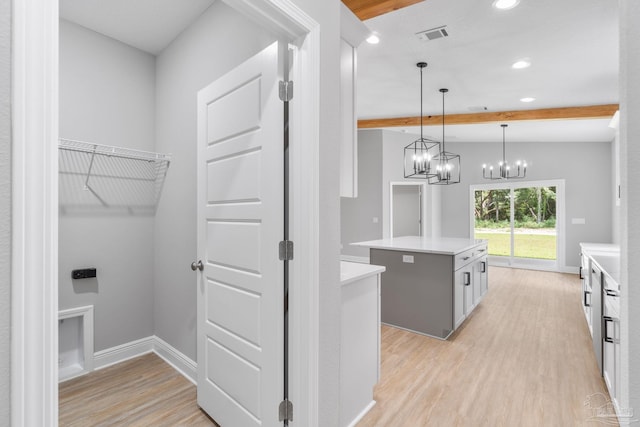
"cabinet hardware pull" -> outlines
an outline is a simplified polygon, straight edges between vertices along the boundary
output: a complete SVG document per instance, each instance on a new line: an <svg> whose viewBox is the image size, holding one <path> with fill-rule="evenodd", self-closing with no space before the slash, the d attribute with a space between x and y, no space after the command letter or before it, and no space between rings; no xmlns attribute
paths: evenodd
<svg viewBox="0 0 640 427"><path fill-rule="evenodd" d="M603 340L606 342L610 343L614 343L614 339L608 336L608 328L607 326L609 322L613 323L614 321L613 317L607 316L603 316L603 325L604 333Z"/></svg>
<svg viewBox="0 0 640 427"><path fill-rule="evenodd" d="M581 280L585 278L584 277L582 273L583 272L583 268L581 265L579 268L579 277Z"/></svg>
<svg viewBox="0 0 640 427"><path fill-rule="evenodd" d="M590 292L585 290L584 292L583 290L583 305L586 307L591 307L591 304L589 303L587 303L587 295L589 295L592 293Z"/></svg>
<svg viewBox="0 0 640 427"><path fill-rule="evenodd" d="M486 273L486 262L482 261L484 262L481 262L482 268L481 273Z"/></svg>
<svg viewBox="0 0 640 427"><path fill-rule="evenodd" d="M464 262L465 261L471 258L469 257L463 257Z"/></svg>
<svg viewBox="0 0 640 427"><path fill-rule="evenodd" d="M619 297L619 293L616 291L608 289L605 289L605 294L608 296L615 297Z"/></svg>
<svg viewBox="0 0 640 427"><path fill-rule="evenodd" d="M471 282L471 273L469 272L464 272L464 284L465 286L469 286Z"/></svg>

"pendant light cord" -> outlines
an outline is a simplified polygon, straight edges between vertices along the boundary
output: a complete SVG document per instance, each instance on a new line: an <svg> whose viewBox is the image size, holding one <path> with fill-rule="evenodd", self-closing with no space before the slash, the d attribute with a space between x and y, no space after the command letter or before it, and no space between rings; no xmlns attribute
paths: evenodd
<svg viewBox="0 0 640 427"><path fill-rule="evenodd" d="M445 153L445 95L446 91L441 89L442 95L442 153Z"/></svg>
<svg viewBox="0 0 640 427"><path fill-rule="evenodd" d="M423 87L423 67L419 65L420 69L420 120L421 140L423 140Z"/></svg>

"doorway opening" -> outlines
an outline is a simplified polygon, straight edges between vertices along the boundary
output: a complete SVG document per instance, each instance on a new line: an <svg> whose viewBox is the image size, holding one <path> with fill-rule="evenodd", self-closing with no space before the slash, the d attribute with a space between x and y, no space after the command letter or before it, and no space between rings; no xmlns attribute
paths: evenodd
<svg viewBox="0 0 640 427"><path fill-rule="evenodd" d="M390 182L390 237L413 236L424 236L424 225L426 222L424 216L425 208L423 205L424 201L425 187L425 183L395 182Z"/></svg>
<svg viewBox="0 0 640 427"><path fill-rule="evenodd" d="M564 265L564 229L563 225L564 187L563 181L554 181L506 183L471 186L471 233L475 239L488 239L488 250L492 264L497 265L548 270L555 270Z"/></svg>

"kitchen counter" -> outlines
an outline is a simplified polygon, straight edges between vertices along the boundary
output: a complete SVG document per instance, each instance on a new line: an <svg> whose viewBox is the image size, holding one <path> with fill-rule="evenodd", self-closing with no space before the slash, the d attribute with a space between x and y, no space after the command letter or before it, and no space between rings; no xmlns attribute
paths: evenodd
<svg viewBox="0 0 640 427"><path fill-rule="evenodd" d="M379 274L385 271L385 267L375 265L353 262L341 261L341 285L343 286L371 276Z"/></svg>
<svg viewBox="0 0 640 427"><path fill-rule="evenodd" d="M611 278L615 282L618 284L620 283L620 253L596 253L594 254L590 254L591 259L595 262L603 273Z"/></svg>
<svg viewBox="0 0 640 427"><path fill-rule="evenodd" d="M455 255L468 250L486 242L486 240L458 238L448 238L442 237L436 238L432 238L417 236L405 236L401 237L351 243L352 245L379 249L416 252L451 255Z"/></svg>

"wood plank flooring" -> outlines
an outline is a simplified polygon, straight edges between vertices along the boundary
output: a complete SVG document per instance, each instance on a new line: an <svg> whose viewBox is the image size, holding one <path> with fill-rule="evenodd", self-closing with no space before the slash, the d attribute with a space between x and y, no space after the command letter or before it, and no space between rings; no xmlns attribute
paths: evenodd
<svg viewBox="0 0 640 427"><path fill-rule="evenodd" d="M449 340L443 341L384 326L382 330L382 378L375 390L376 404L357 427L486 426L596 426L600 424L593 416L596 408L608 398L605 385L598 371L580 301L580 283L576 275L570 275L491 267L489 271L490 290L473 314ZM60 385L60 426L217 426L196 406L196 388L157 356L150 354L90 374Z"/></svg>
<svg viewBox="0 0 640 427"><path fill-rule="evenodd" d="M462 326L449 340L443 341L384 326L382 330L382 355L381 380L375 390L376 404L357 427L388 426L564 426L600 425L593 417L595 408L609 398L604 381L599 374L580 300L581 286L577 275L573 275L491 267L489 271L489 293Z"/></svg>
<svg viewBox="0 0 640 427"><path fill-rule="evenodd" d="M63 383L59 386L59 425L76 427L111 426L209 426L217 426L196 404L196 387L179 373L155 354L151 353L89 374Z"/></svg>

